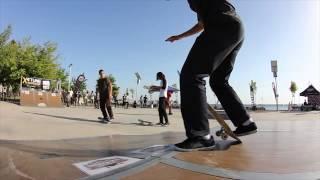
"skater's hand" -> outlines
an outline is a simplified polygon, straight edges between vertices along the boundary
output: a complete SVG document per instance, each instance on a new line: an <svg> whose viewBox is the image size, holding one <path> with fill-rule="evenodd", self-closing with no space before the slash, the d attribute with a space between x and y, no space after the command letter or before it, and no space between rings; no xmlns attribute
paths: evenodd
<svg viewBox="0 0 320 180"><path fill-rule="evenodd" d="M173 42L181 39L181 37L179 36L172 36L167 39L165 40L168 42L174 43Z"/></svg>

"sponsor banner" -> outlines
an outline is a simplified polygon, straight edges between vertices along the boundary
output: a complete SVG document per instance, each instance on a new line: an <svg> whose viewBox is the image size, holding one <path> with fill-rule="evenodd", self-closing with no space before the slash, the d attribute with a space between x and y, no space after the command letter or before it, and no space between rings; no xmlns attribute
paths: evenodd
<svg viewBox="0 0 320 180"><path fill-rule="evenodd" d="M113 170L121 168L137 162L141 160L141 159L134 158L122 156L110 156L112 157L108 157L94 160L84 162L76 163L72 164L81 170L81 171L89 175L95 175L108 172Z"/></svg>
<svg viewBox="0 0 320 180"><path fill-rule="evenodd" d="M45 80L40 78L36 78L22 77L22 86L24 87L28 87L38 89L46 90L50 90L50 86L51 84L50 80Z"/></svg>

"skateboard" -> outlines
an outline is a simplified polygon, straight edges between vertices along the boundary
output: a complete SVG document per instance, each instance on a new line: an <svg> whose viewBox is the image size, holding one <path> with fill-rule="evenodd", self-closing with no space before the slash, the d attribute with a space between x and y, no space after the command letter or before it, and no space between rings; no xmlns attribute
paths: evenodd
<svg viewBox="0 0 320 180"><path fill-rule="evenodd" d="M146 126L153 126L153 123L152 122L139 119L138 118L139 125Z"/></svg>
<svg viewBox="0 0 320 180"><path fill-rule="evenodd" d="M220 130L216 131L216 135L219 137L221 137L221 139L226 140L229 136L235 139L239 144L243 142L236 136L228 125L220 115L208 104L208 108L209 112L213 115L219 124L220 124L221 128Z"/></svg>
<svg viewBox="0 0 320 180"><path fill-rule="evenodd" d="M97 118L101 121L99 122L105 123L109 123L110 121L105 120L103 117L99 117Z"/></svg>

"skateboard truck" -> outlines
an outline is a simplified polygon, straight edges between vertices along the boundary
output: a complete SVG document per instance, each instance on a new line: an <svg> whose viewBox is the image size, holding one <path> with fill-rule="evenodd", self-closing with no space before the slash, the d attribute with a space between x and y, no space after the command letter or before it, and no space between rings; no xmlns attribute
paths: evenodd
<svg viewBox="0 0 320 180"><path fill-rule="evenodd" d="M236 136L228 125L222 117L208 104L208 109L209 111L217 121L221 127L221 129L215 132L218 137L221 137L221 139L226 140L229 136L236 140L238 145L239 144L243 142Z"/></svg>
<svg viewBox="0 0 320 180"><path fill-rule="evenodd" d="M222 140L227 140L229 136L228 135L225 131L223 127L221 127L221 129L217 131L216 132L216 136L221 137Z"/></svg>

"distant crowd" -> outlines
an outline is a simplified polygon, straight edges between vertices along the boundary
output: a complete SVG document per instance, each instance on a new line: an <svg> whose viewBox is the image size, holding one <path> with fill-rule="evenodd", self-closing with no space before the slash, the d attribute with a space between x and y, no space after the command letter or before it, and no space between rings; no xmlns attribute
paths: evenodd
<svg viewBox="0 0 320 180"><path fill-rule="evenodd" d="M70 91L62 91L61 94L61 99L64 104L66 107L75 106L92 106L95 108L99 109L100 100L99 99L99 92L85 90L85 91L81 92L81 91L76 92ZM113 96L112 101L112 105L116 108L118 107L127 108L131 107L136 108L138 107L143 108L153 108L157 107L157 101L150 100L147 95L141 95L138 101L136 101L129 97L127 94L123 94L121 98L119 98L115 96ZM173 103L171 99L169 103L168 101L168 105Z"/></svg>

